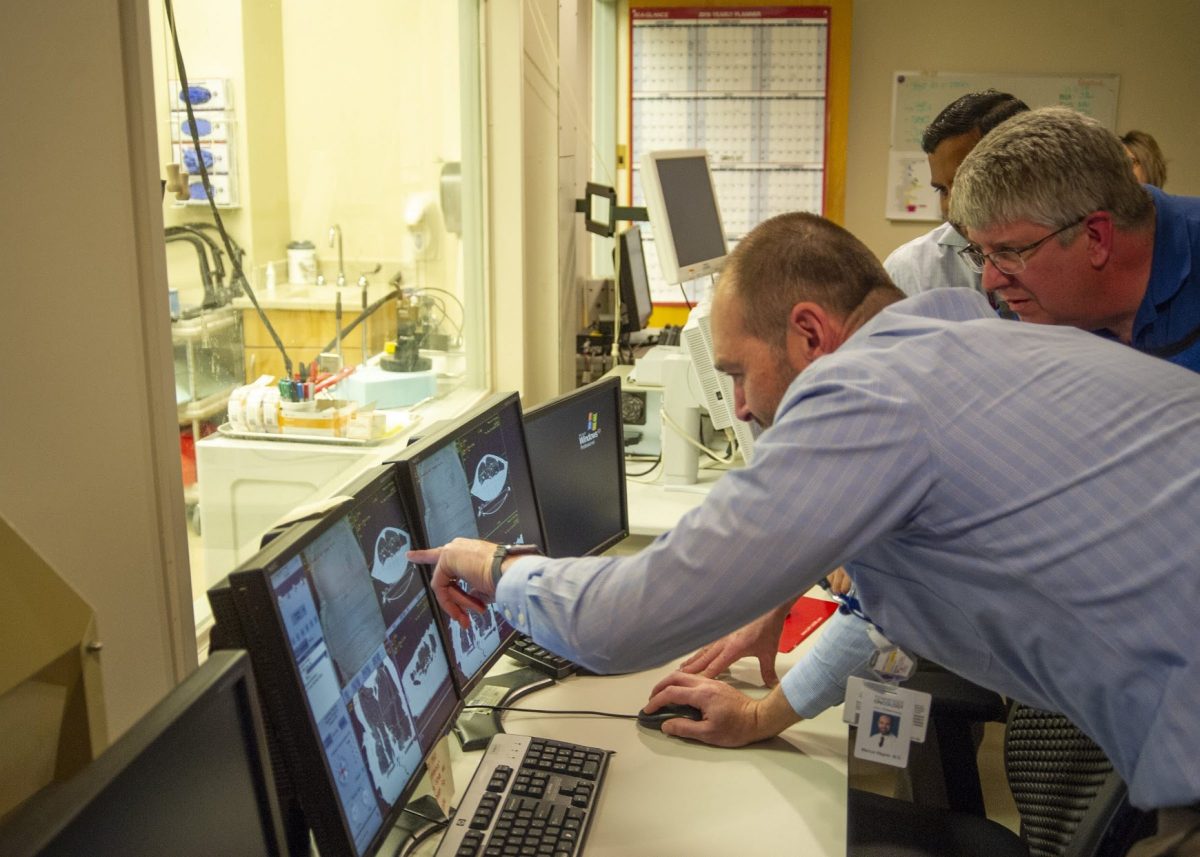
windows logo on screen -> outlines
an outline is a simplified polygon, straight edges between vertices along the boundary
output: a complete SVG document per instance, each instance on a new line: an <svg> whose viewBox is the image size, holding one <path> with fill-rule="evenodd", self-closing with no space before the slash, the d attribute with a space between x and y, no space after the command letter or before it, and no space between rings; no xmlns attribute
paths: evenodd
<svg viewBox="0 0 1200 857"><path fill-rule="evenodd" d="M599 417L598 413L593 411L588 413L586 424L586 429L578 435L579 446L581 450L587 449L595 444L599 438L601 433L599 426Z"/></svg>

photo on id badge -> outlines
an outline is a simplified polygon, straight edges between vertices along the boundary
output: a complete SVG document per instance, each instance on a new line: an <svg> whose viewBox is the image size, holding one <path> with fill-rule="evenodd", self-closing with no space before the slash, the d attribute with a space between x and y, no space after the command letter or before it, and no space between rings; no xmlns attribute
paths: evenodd
<svg viewBox="0 0 1200 857"><path fill-rule="evenodd" d="M855 756L901 767L907 764L911 725L908 719L892 706L885 704L893 700L877 695L869 695L863 701L869 703L864 712L867 716L860 717L855 744Z"/></svg>

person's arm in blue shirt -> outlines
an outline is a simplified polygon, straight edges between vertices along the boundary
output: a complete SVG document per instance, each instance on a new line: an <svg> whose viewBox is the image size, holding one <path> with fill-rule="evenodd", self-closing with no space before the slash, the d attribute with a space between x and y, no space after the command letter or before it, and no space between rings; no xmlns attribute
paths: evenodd
<svg viewBox="0 0 1200 857"><path fill-rule="evenodd" d="M600 673L655 667L722 636L806 591L830 569L838 567L884 534L902 526L930 488L928 433L918 410L879 386L879 378L855 365L844 365L788 392L775 424L759 438L753 464L725 475L699 507L683 517L676 527L634 556L554 560L528 557L508 561L497 588L490 579L488 545L459 539L440 550L412 552L414 562L436 562L433 589L454 618L465 619L460 578L481 598L494 598L507 619L545 647Z"/></svg>

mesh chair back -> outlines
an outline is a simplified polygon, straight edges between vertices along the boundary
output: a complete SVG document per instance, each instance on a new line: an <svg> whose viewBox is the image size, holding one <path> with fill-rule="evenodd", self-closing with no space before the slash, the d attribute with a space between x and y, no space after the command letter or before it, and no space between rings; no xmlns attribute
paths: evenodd
<svg viewBox="0 0 1200 857"><path fill-rule="evenodd" d="M1109 777L1116 777L1111 764L1101 749L1064 716L1018 704L1013 705L1006 728L1005 759L1007 777L1021 820L1021 833L1028 843L1032 857L1062 857L1075 837L1081 821Z"/></svg>

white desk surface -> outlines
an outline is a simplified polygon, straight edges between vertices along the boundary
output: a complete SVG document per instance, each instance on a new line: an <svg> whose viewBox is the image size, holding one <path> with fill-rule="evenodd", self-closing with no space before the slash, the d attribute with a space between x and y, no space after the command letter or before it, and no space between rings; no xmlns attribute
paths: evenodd
<svg viewBox="0 0 1200 857"><path fill-rule="evenodd" d="M697 484L692 485L666 485L660 482L630 477L626 479L630 534L636 536L656 536L673 527L682 515L700 503L716 481L726 470L713 468L702 468L699 472Z"/></svg>
<svg viewBox="0 0 1200 857"><path fill-rule="evenodd" d="M579 715L506 713L503 722L507 732L575 742L614 751L585 847L586 857L673 857L717 857L768 854L845 855L846 845L847 768L847 730L838 707L794 726L775 739L740 749L725 749L677 739L637 726L634 721ZM586 709L634 713L643 706L653 685L675 667L675 661L663 667L625 676L570 678L512 703L519 707ZM457 798L465 791L481 753L461 753L456 739L449 738ZM757 661L743 660L733 667L733 685L759 695ZM812 637L794 652L780 656L781 673L811 643ZM439 836L416 853L433 854ZM503 658L495 670L503 672L515 663Z"/></svg>

